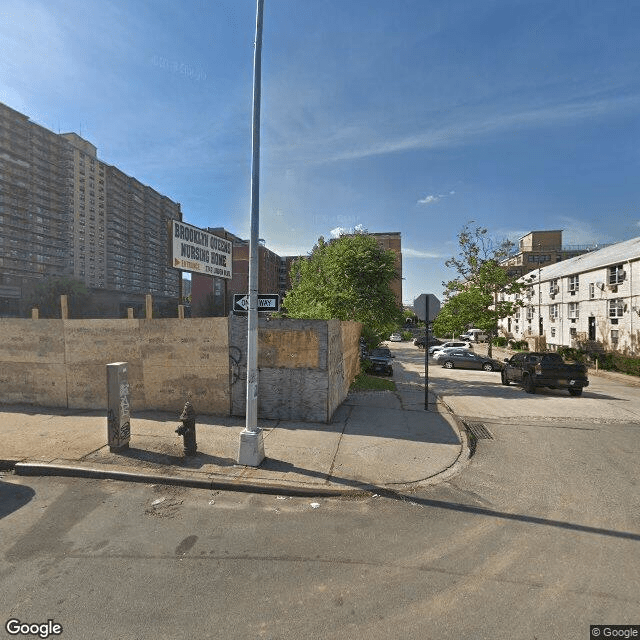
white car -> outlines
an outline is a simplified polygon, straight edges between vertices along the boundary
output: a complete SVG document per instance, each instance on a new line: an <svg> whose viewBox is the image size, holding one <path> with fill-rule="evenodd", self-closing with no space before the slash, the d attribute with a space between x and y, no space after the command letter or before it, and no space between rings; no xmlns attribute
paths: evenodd
<svg viewBox="0 0 640 640"><path fill-rule="evenodd" d="M429 354L434 355L438 351L444 348L451 347L473 350L473 347L471 343L467 341L459 341L451 341L445 342L440 345L436 345L429 348Z"/></svg>
<svg viewBox="0 0 640 640"><path fill-rule="evenodd" d="M435 352L433 356L434 359L438 364L446 359L448 355L454 352L459 353L473 353L471 349L462 348L458 347L446 347Z"/></svg>
<svg viewBox="0 0 640 640"><path fill-rule="evenodd" d="M402 336L398 333L392 333L390 337L389 336L389 341L394 342L401 342L402 340Z"/></svg>

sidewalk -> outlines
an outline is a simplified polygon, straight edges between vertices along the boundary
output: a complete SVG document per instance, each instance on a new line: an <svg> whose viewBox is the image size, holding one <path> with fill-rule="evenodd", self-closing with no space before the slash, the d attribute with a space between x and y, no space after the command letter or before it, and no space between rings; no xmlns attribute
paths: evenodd
<svg viewBox="0 0 640 640"><path fill-rule="evenodd" d="M430 397L430 411L424 411L424 392L419 385L398 381L398 392L367 392L350 394L336 412L330 424L258 420L263 432L266 459L256 468L238 465L236 461L244 418L196 416L197 455L187 459L183 453L183 439L175 433L181 406L174 415L162 412L140 412L132 414L129 450L111 454L107 443L106 412L44 408L24 405L0 405L0 469L13 469L17 475L62 475L78 477L94 477L219 489L298 495L336 495L365 491L404 490L436 482L453 474L468 457L466 437L446 408Z"/></svg>

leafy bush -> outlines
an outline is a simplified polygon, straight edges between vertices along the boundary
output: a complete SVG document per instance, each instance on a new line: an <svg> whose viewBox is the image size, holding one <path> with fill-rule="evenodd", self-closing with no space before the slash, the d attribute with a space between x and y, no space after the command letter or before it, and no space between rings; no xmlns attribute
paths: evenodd
<svg viewBox="0 0 640 640"><path fill-rule="evenodd" d="M528 350L528 343L525 339L520 341L510 341L509 344L510 347L515 350Z"/></svg>
<svg viewBox="0 0 640 640"><path fill-rule="evenodd" d="M586 354L582 351L578 349L570 347L565 346L557 348L557 352L563 357L563 359L579 363L583 363L586 359Z"/></svg>
<svg viewBox="0 0 640 640"><path fill-rule="evenodd" d="M599 369L618 372L636 376L640 376L640 358L636 357L629 357L613 352L608 352L606 353L596 354L595 359L597 360Z"/></svg>
<svg viewBox="0 0 640 640"><path fill-rule="evenodd" d="M403 331L402 333L401 331L401 336L404 341L408 341L413 339L413 334L409 331Z"/></svg>
<svg viewBox="0 0 640 640"><path fill-rule="evenodd" d="M492 343L494 346L501 347L506 347L507 345L507 338L503 336L498 336L493 339Z"/></svg>

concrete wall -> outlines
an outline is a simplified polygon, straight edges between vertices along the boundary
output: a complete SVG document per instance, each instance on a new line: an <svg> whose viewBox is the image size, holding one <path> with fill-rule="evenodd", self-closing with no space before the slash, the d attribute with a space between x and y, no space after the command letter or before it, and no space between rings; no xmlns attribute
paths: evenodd
<svg viewBox="0 0 640 640"><path fill-rule="evenodd" d="M230 406L228 353L228 321L225 317L204 319L120 320L32 320L0 319L0 329L4 339L0 345L0 401L7 403L30 403L38 405L90 409L106 408L106 363L120 361L129 362L129 380L131 387L132 410L155 409L179 412L189 395L199 414L228 414Z"/></svg>
<svg viewBox="0 0 640 640"><path fill-rule="evenodd" d="M189 397L198 414L245 415L247 318L228 318L86 320L46 320L0 319L0 402L84 409L106 409L106 363L128 361L132 411L153 409L179 412ZM359 370L359 348L360 324L352 322L300 320L259 320L259 418L326 422L346 396L351 382Z"/></svg>
<svg viewBox="0 0 640 640"><path fill-rule="evenodd" d="M258 418L318 422L328 422L336 408L345 398L350 384L357 372L359 346L360 324L351 322L312 320L271 320L261 319L259 323L258 342L259 353L258 362L259 371L258 386ZM233 415L245 416L246 400L246 366L247 318L233 317L230 329L230 356L232 360L231 411ZM344 345L345 340L353 341L352 345Z"/></svg>

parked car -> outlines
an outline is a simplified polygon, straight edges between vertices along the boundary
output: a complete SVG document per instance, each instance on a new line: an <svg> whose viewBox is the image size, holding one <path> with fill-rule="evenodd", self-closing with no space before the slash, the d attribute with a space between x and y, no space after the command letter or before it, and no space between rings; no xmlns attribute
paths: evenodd
<svg viewBox="0 0 640 640"><path fill-rule="evenodd" d="M426 340L425 335L418 337L414 340L414 345L420 348L424 349ZM438 346L442 344L442 341L436 338L430 336L428 339L428 346Z"/></svg>
<svg viewBox="0 0 640 640"><path fill-rule="evenodd" d="M393 357L389 349L385 347L379 347L374 349L373 349L366 359L370 363L370 367L369 371L374 374L379 374L391 376L393 375L393 369L391 360Z"/></svg>
<svg viewBox="0 0 640 640"><path fill-rule="evenodd" d="M429 354L433 355L435 351L443 348L450 347L455 347L472 350L473 348L472 344L468 341L449 341L433 346L429 347Z"/></svg>
<svg viewBox="0 0 640 640"><path fill-rule="evenodd" d="M394 342L400 342L402 341L402 337L401 334L397 333L392 333L389 338L389 341Z"/></svg>
<svg viewBox="0 0 640 640"><path fill-rule="evenodd" d="M502 364L497 360L479 355L467 350L460 349L445 352L445 356L440 359L442 363L443 367L450 369L454 368L477 369L487 371L497 371L502 368Z"/></svg>
<svg viewBox="0 0 640 640"><path fill-rule="evenodd" d="M468 329L464 334L460 335L460 340L466 340L472 342L484 342L488 340L488 335L483 331L479 329Z"/></svg>
<svg viewBox="0 0 640 640"><path fill-rule="evenodd" d="M450 353L457 351L464 351L470 353L474 352L470 350L457 347L446 347L434 351L433 358L435 362L439 363Z"/></svg>
<svg viewBox="0 0 640 640"><path fill-rule="evenodd" d="M522 385L526 393L535 393L537 388L542 387L567 389L571 396L581 396L584 387L589 385L586 366L582 364L565 363L559 353L551 352L532 352L530 353L517 353L509 359L505 359L501 377L503 385L508 385L512 382Z"/></svg>

